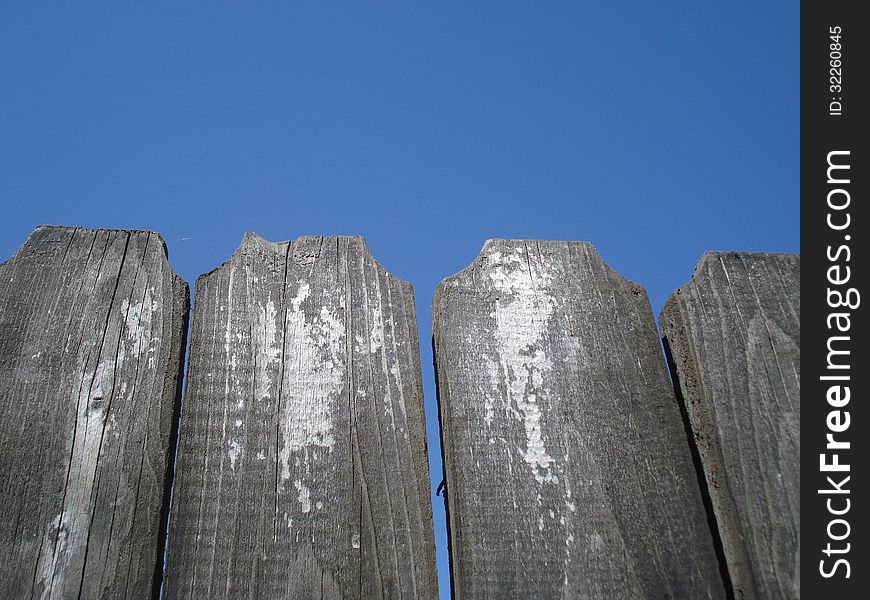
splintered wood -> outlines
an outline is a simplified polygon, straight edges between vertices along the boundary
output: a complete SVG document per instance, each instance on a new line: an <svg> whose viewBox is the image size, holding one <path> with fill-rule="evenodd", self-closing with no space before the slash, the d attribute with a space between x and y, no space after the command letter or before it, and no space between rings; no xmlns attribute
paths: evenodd
<svg viewBox="0 0 870 600"><path fill-rule="evenodd" d="M644 290L611 271L587 242L487 241L479 257L467 269L441 283L434 298L433 323L446 484L453 586L455 598L722 598L724 590L695 470L673 390L669 382L651 309Z"/></svg>
<svg viewBox="0 0 870 600"><path fill-rule="evenodd" d="M800 360L800 259L798 255L747 253L708 253L702 258L691 281L671 295L659 319L703 465L703 468L736 598L800 598L799 554L800 550L800 415L799 392Z"/></svg>
<svg viewBox="0 0 870 600"><path fill-rule="evenodd" d="M313 237L273 244L248 233L239 249L226 263L197 281L190 339L190 358L182 416L170 531L166 585L166 597L205 598L433 598L437 595L417 330L411 285L390 276L374 261L360 238Z"/></svg>
<svg viewBox="0 0 870 600"><path fill-rule="evenodd" d="M11 259L0 266L0 539L0 597L9 598L151 598L158 588L165 534L165 506L168 501L168 471L187 311L188 287L170 269L161 237L151 232L39 227Z"/></svg>

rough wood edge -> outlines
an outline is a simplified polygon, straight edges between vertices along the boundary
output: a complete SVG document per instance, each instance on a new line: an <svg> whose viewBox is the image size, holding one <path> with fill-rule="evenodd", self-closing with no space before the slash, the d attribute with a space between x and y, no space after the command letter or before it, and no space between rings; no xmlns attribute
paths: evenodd
<svg viewBox="0 0 870 600"><path fill-rule="evenodd" d="M740 586L751 585L754 579L749 558L746 553L737 519L737 512L726 480L721 476L720 467L724 462L721 446L715 434L715 426L709 412L709 404L705 398L698 365L700 361L693 341L687 330L687 319L681 297L695 286L708 269L711 263L723 257L799 257L800 253L768 252L705 251L695 266L690 280L673 291L663 305L658 322L671 379L683 419L699 482L723 579L729 597L741 597ZM674 352L675 345L688 349L685 353ZM723 490L715 495L712 489ZM680 344L672 344L677 339Z"/></svg>
<svg viewBox="0 0 870 600"><path fill-rule="evenodd" d="M679 296L685 292L704 267L706 253L696 266L692 280L675 290L667 299L660 313L658 322L669 374L683 422L689 448L691 453L721 575L728 598L734 598L733 588L735 571L742 566L728 563L724 549L725 537L737 530L733 508L723 509L714 498L711 489L719 486L720 477L716 466L704 461L705 456L715 455L718 465L722 462L720 445L712 435L712 421L703 398L703 393L694 345L687 333L685 318ZM678 339L691 351L687 355L674 353L672 341ZM692 423L704 423L703 431ZM724 509L729 516L721 514Z"/></svg>
<svg viewBox="0 0 870 600"><path fill-rule="evenodd" d="M462 280L472 276L484 259L489 246L502 242L511 243L540 243L573 245L587 248L591 256L597 259L603 266L609 278L626 286L634 293L640 292L648 298L647 290L643 285L625 277L607 263L593 243L588 241L560 240L548 240L517 238L488 238L472 261L462 269L442 279L436 286L433 297L433 310L435 305L434 300L438 298L449 283Z"/></svg>
<svg viewBox="0 0 870 600"><path fill-rule="evenodd" d="M330 238L351 240L359 243L361 248L385 276L413 289L413 285L408 281L394 276L374 255L369 248L364 236L354 235L325 235L321 236L311 235L301 235L296 238L273 242L261 236L257 232L246 231L233 253L218 265L210 270L199 275L196 279L197 283L211 276L218 271L228 266L241 255L246 248L257 247L268 249L276 253L283 251L292 251L293 247L301 245L305 242L310 240Z"/></svg>
<svg viewBox="0 0 870 600"><path fill-rule="evenodd" d="M22 244L15 250L11 256L4 261L0 262L0 267L4 266L19 257L33 243L35 235L42 230L69 231L73 233L78 231L95 233L100 232L135 234L145 234L154 236L161 245L163 251L162 256L166 267L168 267L169 271L178 282L188 285L186 281L182 279L174 269L169 259L169 252L167 243L160 233L152 230L138 229L100 228L60 225L38 224L31 232Z"/></svg>

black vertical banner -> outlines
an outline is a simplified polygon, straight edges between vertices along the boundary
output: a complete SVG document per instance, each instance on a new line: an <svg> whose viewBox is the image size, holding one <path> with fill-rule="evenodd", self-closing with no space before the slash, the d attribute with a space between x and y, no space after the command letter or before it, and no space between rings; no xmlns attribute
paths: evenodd
<svg viewBox="0 0 870 600"><path fill-rule="evenodd" d="M866 287L868 263L866 236L870 235L867 210L870 163L866 112L870 109L865 85L870 69L867 50L870 23L858 16L860 3L814 0L801 3L801 276L802 331L801 350L801 581L803 598L866 598L870 592L870 533L867 528L870 439L870 400L867 316L870 292Z"/></svg>

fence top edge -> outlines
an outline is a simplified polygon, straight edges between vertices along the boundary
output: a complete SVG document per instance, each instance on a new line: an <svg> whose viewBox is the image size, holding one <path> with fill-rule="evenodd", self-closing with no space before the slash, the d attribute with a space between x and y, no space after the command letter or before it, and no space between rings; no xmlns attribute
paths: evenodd
<svg viewBox="0 0 870 600"><path fill-rule="evenodd" d="M20 256L35 242L36 237L39 233L47 231L68 232L72 235L78 232L96 234L103 232L108 233L121 233L131 235L141 235L152 236L159 242L161 250L160 256L164 266L169 272L175 281L189 289L189 284L177 274L170 261L168 245L162 235L156 231L144 229L131 229L86 227L62 225L40 224L35 227L24 241L8 259L0 263L0 267L11 264Z"/></svg>
<svg viewBox="0 0 870 600"><path fill-rule="evenodd" d="M800 264L800 253L752 251L747 252L739 251L705 251L696 264L689 280L672 291L668 296L660 312L659 321L660 323L675 310L681 296L697 283L706 272L710 264L718 260L735 259L751 259L755 260L768 259L787 261L793 260Z"/></svg>
<svg viewBox="0 0 870 600"><path fill-rule="evenodd" d="M294 248L303 247L319 240L326 241L345 241L356 246L363 254L368 256L377 267L388 278L396 281L412 290L414 286L408 281L397 277L388 271L383 265L372 253L364 236L356 235L301 235L294 239L272 242L254 232L249 231L244 233L240 242L231 255L214 268L199 275L196 280L197 284L229 265L243 254L247 249L258 248L278 254L292 252Z"/></svg>
<svg viewBox="0 0 870 600"><path fill-rule="evenodd" d="M520 239L490 238L486 240L478 253L468 265L459 271L442 279L436 287L433 299L433 305L444 294L447 287L454 282L458 282L471 276L474 271L480 267L494 247L500 246L509 248L532 243L538 246L557 247L562 246L566 248L575 247L584 249L592 260L599 262L603 267L609 276L621 282L628 287L639 292L648 299L648 295L645 286L625 277L606 262L594 244L588 241L557 240Z"/></svg>

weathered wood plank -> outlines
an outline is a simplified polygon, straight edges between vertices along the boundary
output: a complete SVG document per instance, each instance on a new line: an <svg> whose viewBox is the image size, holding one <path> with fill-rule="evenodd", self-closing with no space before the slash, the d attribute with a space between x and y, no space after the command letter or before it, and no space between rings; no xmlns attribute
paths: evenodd
<svg viewBox="0 0 870 600"><path fill-rule="evenodd" d="M161 236L151 232L39 227L12 258L0 266L0 597L9 598L150 598L159 584L164 538L171 442L176 424L181 361L188 310L188 286L171 271Z"/></svg>
<svg viewBox="0 0 870 600"><path fill-rule="evenodd" d="M800 354L800 255L749 253L708 253L702 257L690 282L673 293L661 313L660 324L703 466L731 580L736 598L798 598L800 594L799 554L800 512L799 494L800 418L799 395Z"/></svg>
<svg viewBox="0 0 870 600"><path fill-rule="evenodd" d="M361 238L311 237L274 244L248 233L239 249L224 265L197 280L168 549L166 592L172 598L432 598L436 596L435 561L417 332L412 286L387 274L372 258Z"/></svg>
<svg viewBox="0 0 870 600"><path fill-rule="evenodd" d="M441 283L434 296L433 325L448 502L452 579L456 598L722 598L724 591L697 478L645 290L609 270L589 243L489 240L471 266Z"/></svg>

